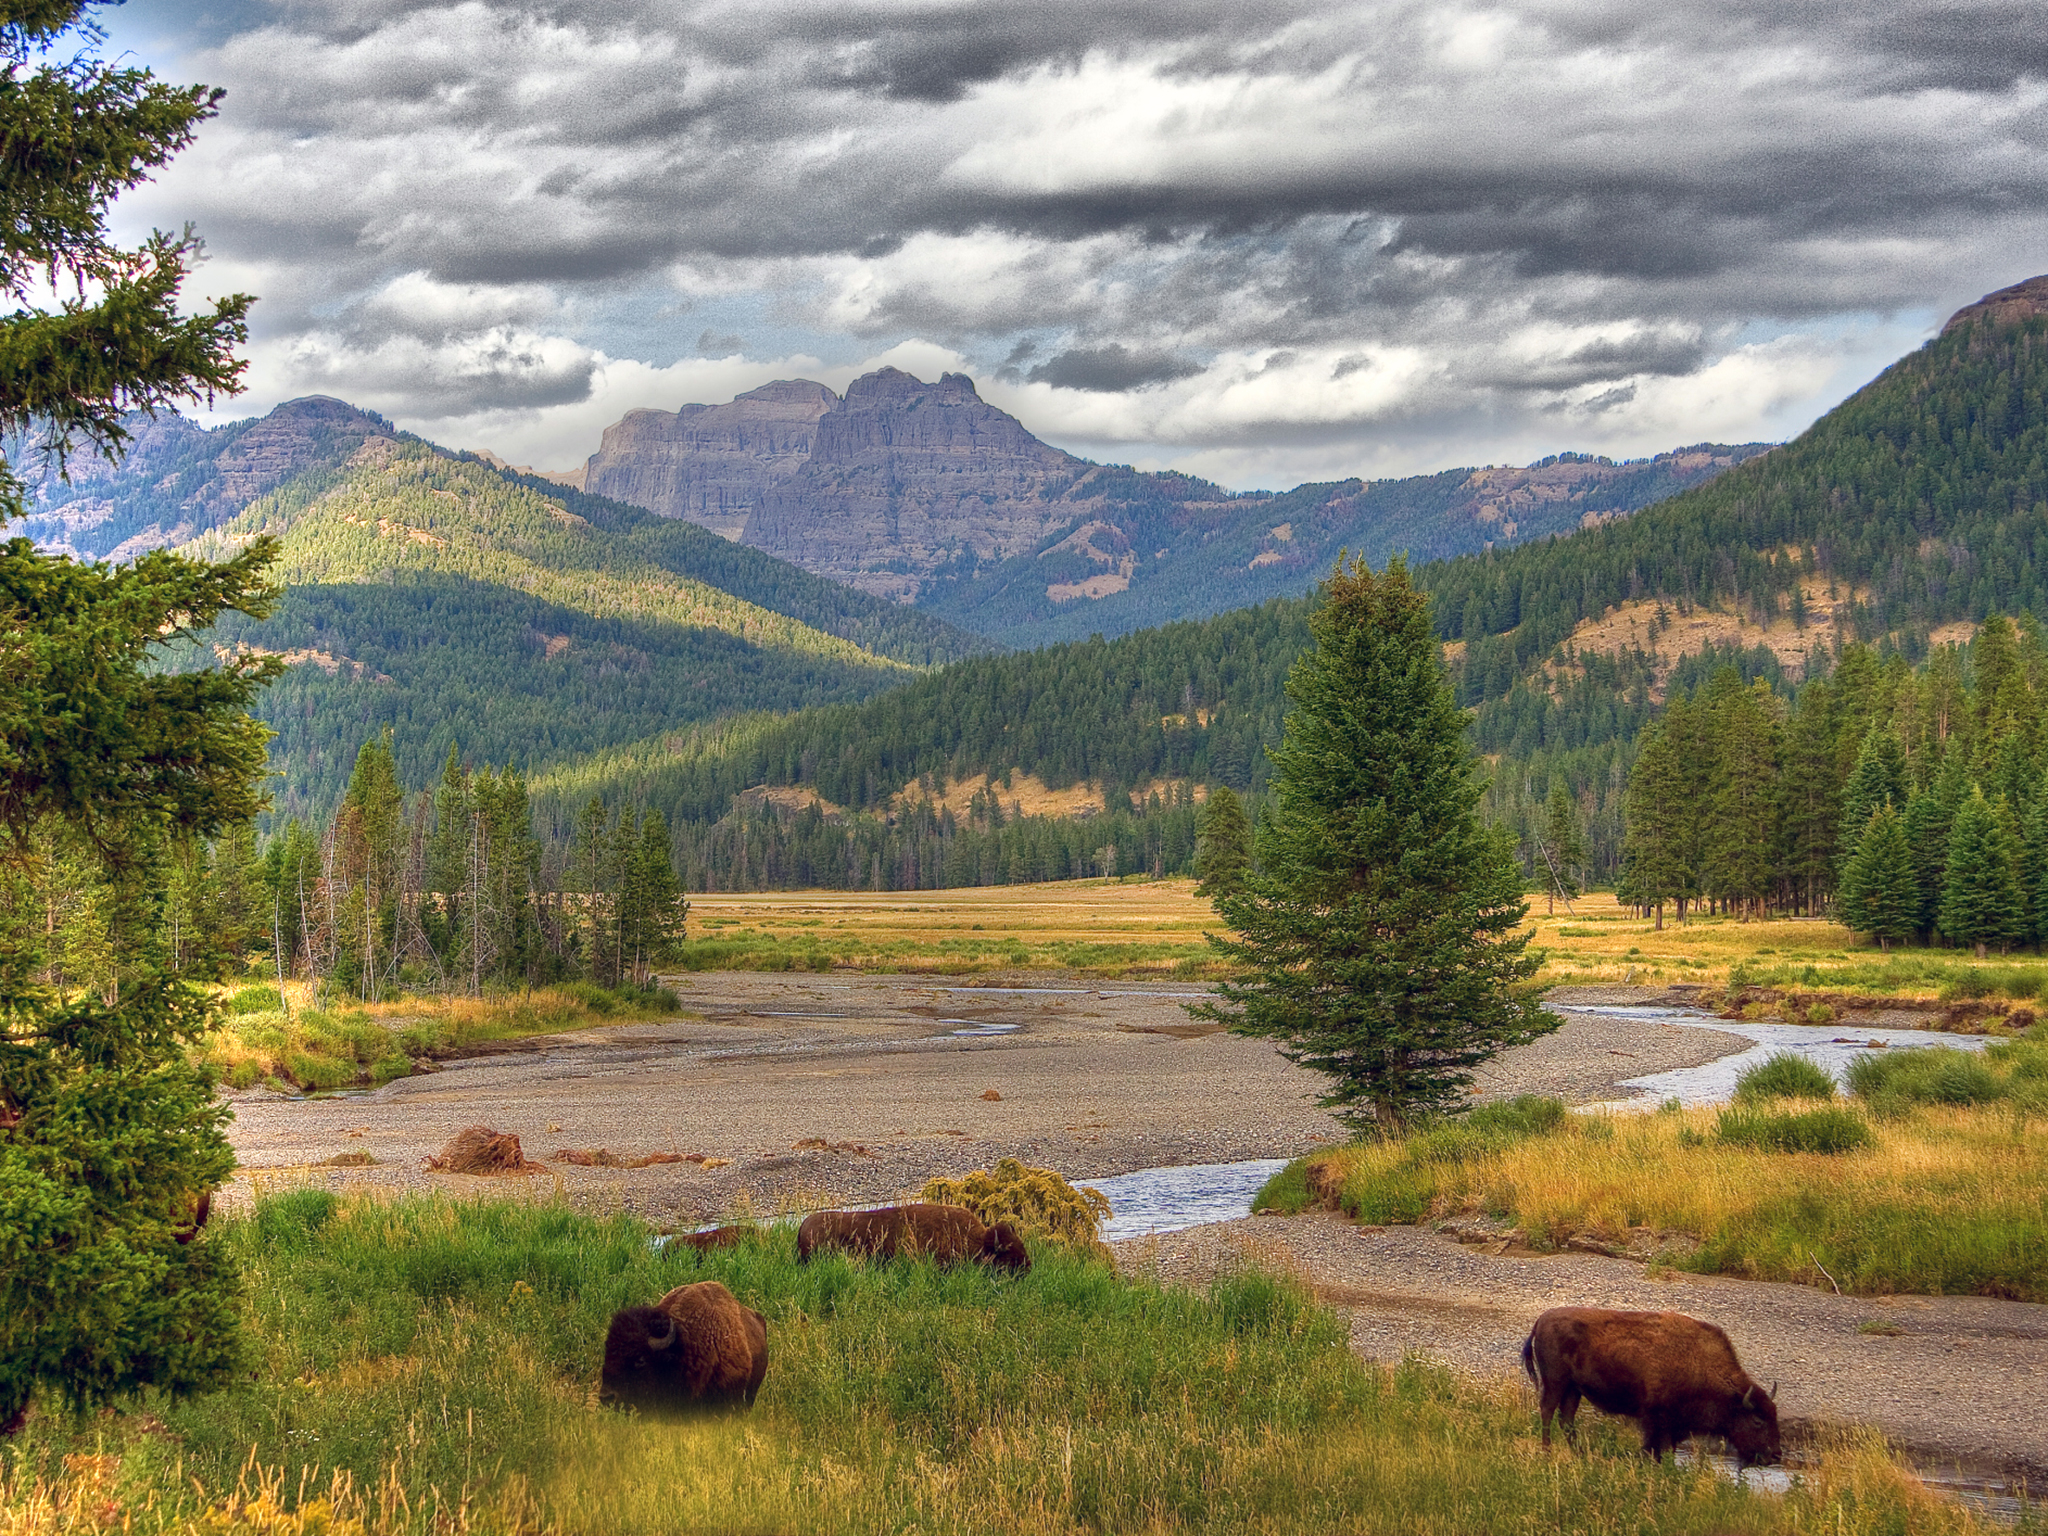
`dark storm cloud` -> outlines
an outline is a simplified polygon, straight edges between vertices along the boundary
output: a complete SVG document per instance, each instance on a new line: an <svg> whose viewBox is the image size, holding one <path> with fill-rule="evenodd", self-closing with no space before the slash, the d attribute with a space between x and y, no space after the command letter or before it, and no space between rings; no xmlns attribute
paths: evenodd
<svg viewBox="0 0 2048 1536"><path fill-rule="evenodd" d="M1028 382L1101 393L1119 393L1203 373L1203 364L1167 354L1132 350L1116 342L1102 347L1069 349L1028 371Z"/></svg>
<svg viewBox="0 0 2048 1536"><path fill-rule="evenodd" d="M1648 408L1654 381L1700 376L1752 329L1956 303L2048 264L2048 31L2023 4L1735 3L1710 9L1615 0L1334 4L1150 0L1020 4L566 0L222 0L188 73L229 87L227 109L161 190L265 296L258 328L341 393L353 368L461 410L540 408L587 394L595 363L577 335L627 331L624 305L746 303L679 324L667 354L739 352L732 325L883 347L913 337L943 345L1016 383L1085 393L1103 408L1226 383L1238 401L1203 432L1314 436L1322 417L1292 418L1277 375L1292 367L1369 403L1323 409L1477 420L1503 391L1520 409L1616 418Z"/></svg>

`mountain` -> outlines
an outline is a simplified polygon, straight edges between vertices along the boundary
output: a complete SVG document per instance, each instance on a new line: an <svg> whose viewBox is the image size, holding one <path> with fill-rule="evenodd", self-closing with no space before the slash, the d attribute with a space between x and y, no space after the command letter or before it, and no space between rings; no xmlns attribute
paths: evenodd
<svg viewBox="0 0 2048 1536"><path fill-rule="evenodd" d="M1417 563L1594 527L1702 482L1768 449L1768 444L1703 444L1628 463L1566 452L1525 467L1486 467L1378 482L1313 483L1279 495L1231 497L1203 481L1108 467L1096 469L1068 495L1096 497L1093 515L1006 563L942 571L919 600L920 606L1014 646L1118 633L1308 591L1346 550L1379 565L1398 552Z"/></svg>
<svg viewBox="0 0 2048 1536"><path fill-rule="evenodd" d="M1556 537L1420 565L1455 684L1475 715L1475 742L1493 763L1488 813L1525 834L1557 780L1575 795L1603 869L1618 857L1621 796L1636 736L1670 690L1698 687L1721 665L1777 683L1860 643L1918 658L1994 610L2048 616L2039 556L2048 554L2048 277L1990 295L1791 442L1634 514ZM714 732L646 741L561 767L541 787L556 819L594 790L645 800L668 811L695 879L717 888L778 883L913 885L1082 873L1112 843L1118 869L1156 867L1196 786L1213 781L1256 790L1284 714L1284 676L1306 639L1310 599L1288 598L1194 622L961 663L880 698ZM1868 653L1843 668L1844 688L1869 687L1877 665ZM1048 822L1080 812L1091 831L1054 834ZM1581 503L1559 496L1531 520Z"/></svg>
<svg viewBox="0 0 2048 1536"><path fill-rule="evenodd" d="M273 730L274 810L313 818L332 807L363 740L389 727L402 770L422 783L453 744L476 760L541 765L744 710L788 710L869 696L913 679L922 668L985 650L987 643L921 613L848 589L688 525L437 449L421 440L380 432L364 438L342 462L302 472L182 547L213 558L266 532L280 538L283 598L268 621L227 621L207 637L216 648L247 647L284 655L290 670L258 699L257 712Z"/></svg>
<svg viewBox="0 0 2048 1536"><path fill-rule="evenodd" d="M1629 464L1565 453L1524 468L1469 469L1370 484L1356 480L1303 486L1291 492L1236 494L1196 477L1093 464L1038 441L1014 418L982 401L967 376L948 373L935 385L887 368L854 381L843 397L810 380L777 381L719 406L687 405L677 412L635 411L609 429L580 475L583 489L702 526L868 592L898 598L1015 647L1120 632L1306 591L1345 547L1378 560L1399 549L1425 560L1565 531L1626 513L1718 474L1768 445L1701 445Z"/></svg>
<svg viewBox="0 0 2048 1536"><path fill-rule="evenodd" d="M315 396L284 403L267 415L208 430L173 412L128 419L133 438L127 454L116 463L94 454L73 456L68 465L69 482L23 443L10 444L7 456L26 482L32 511L22 532L48 551L124 562L151 548L178 544L221 524L257 497L311 470L341 464L367 439L394 430L382 418L331 398Z"/></svg>

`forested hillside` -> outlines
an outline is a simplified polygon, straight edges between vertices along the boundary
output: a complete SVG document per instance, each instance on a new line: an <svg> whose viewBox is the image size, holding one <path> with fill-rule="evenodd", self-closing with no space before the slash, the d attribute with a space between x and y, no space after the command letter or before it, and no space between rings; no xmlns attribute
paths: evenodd
<svg viewBox="0 0 2048 1536"><path fill-rule="evenodd" d="M1916 652L1934 626L1988 613L2039 610L2045 597L2039 560L2048 537L2048 318L2003 321L1974 309L1784 447L1637 515L1572 537L1446 563L1424 573L1444 638L1464 643L1462 697L1468 703L1502 696L1573 637L1577 626L1625 603L1661 601L1673 610L1722 609L1764 624L1781 616L1801 622L1812 591L1833 591L1837 629L1847 639L1891 637Z"/></svg>
<svg viewBox="0 0 2048 1536"><path fill-rule="evenodd" d="M373 436L343 465L294 478L190 546L211 553L268 531L281 537L285 597L269 620L219 626L210 642L283 653L294 665L259 701L259 714L279 733L272 749L275 813L322 820L338 798L362 744L390 726L403 779L421 782L454 744L488 762L536 765L646 737L655 730L744 709L788 710L863 697L915 676L912 666L868 651L851 634L918 655L959 653L977 643L928 619L852 593L837 599L800 571L779 577L770 558L748 550L721 568L717 536L579 497L608 527L565 507L561 488L509 478L481 462L451 458L420 442ZM846 633L833 633L684 573L706 564L772 601L816 614Z"/></svg>

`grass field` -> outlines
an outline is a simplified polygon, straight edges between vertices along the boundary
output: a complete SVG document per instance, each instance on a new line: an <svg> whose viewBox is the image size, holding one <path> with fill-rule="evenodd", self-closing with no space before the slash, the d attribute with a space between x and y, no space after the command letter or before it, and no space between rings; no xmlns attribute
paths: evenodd
<svg viewBox="0 0 2048 1536"><path fill-rule="evenodd" d="M1349 1352L1344 1325L1285 1278L1246 1270L1199 1294L1121 1278L1104 1264L1043 1247L1030 1276L912 1264L796 1263L787 1229L713 1256L650 1248L645 1227L540 1203L356 1200L302 1189L273 1197L203 1239L230 1245L248 1277L252 1377L216 1395L73 1424L43 1416L0 1450L0 1533L177 1532L203 1536L361 1536L373 1532L1027 1533L1139 1532L1382 1533L1828 1533L1839 1536L1971 1536L1993 1528L1925 1491L1869 1438L1831 1444L1785 1496L1759 1492L1702 1468L1646 1464L1611 1421L1589 1422L1586 1454L1542 1448L1526 1390L1516 1381L1467 1383L1421 1365L1385 1372ZM770 1318L771 1370L753 1414L710 1424L649 1422L593 1407L593 1377L609 1312L695 1278L717 1278Z"/></svg>
<svg viewBox="0 0 2048 1536"><path fill-rule="evenodd" d="M790 892L693 896L684 967L691 969L852 969L956 974L1006 969L1055 969L1088 976L1204 978L1224 974L1202 936L1220 923L1190 881L1135 878L902 893ZM1985 997L2027 1002L2048 991L2048 957L2025 955L1976 961L1967 950L1875 950L1832 922L1798 919L1751 922L1709 916L1662 929L1600 892L1549 913L1541 897L1532 899L1530 921L1546 960L1538 978L1544 984L1741 985L1930 1001Z"/></svg>
<svg viewBox="0 0 2048 1536"><path fill-rule="evenodd" d="M1653 1248L1674 1232L1696 1241L1675 1245L1664 1261L1684 1270L1821 1285L1861 1293L1977 1294L2048 1303L2048 1038L2037 1024L2030 1039L1995 1043L1987 1058L1916 1052L1861 1064L1855 1079L1869 1094L1847 1103L1756 1098L1724 1110L1679 1110L1643 1115L1569 1115L1554 1100L1517 1101L1399 1139L1358 1143L1302 1160L1280 1174L1256 1202L1286 1211L1326 1202L1367 1223L1407 1223L1478 1213L1514 1226L1532 1246L1555 1249L1574 1239L1626 1247L1633 1234Z"/></svg>
<svg viewBox="0 0 2048 1536"><path fill-rule="evenodd" d="M1202 933L1220 926L1211 906L1193 894L1192 880L1097 880L900 893L792 892L693 895L683 965L689 969L826 969L953 974L1019 969L1051 969L1105 978L1158 977L1199 978L1219 972Z"/></svg>

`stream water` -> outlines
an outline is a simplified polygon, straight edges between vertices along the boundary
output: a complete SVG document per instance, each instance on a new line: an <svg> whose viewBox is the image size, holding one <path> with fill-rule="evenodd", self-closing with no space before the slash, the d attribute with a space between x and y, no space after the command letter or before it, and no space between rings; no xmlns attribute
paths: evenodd
<svg viewBox="0 0 2048 1536"><path fill-rule="evenodd" d="M1740 1075L1776 1054L1792 1052L1826 1069L1840 1083L1845 1083L1848 1066L1856 1058L1874 1051L1937 1047L1982 1050L1985 1038L1924 1030L1799 1025L1725 1019L1691 1010L1656 1007L1554 1005L1557 1012L1634 1019L1720 1031L1756 1041L1753 1048L1709 1063L1626 1079L1623 1086L1638 1090L1639 1097L1594 1107L1649 1110L1672 1098L1688 1106L1709 1106L1729 1102Z"/></svg>

